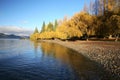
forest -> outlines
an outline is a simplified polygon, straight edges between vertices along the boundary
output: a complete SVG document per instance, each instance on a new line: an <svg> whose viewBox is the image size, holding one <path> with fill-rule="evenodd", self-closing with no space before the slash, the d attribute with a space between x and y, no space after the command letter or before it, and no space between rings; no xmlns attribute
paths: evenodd
<svg viewBox="0 0 120 80"><path fill-rule="evenodd" d="M30 35L30 39L33 40L37 40L54 39L66 40L79 39L84 39L89 40L91 38L109 38L107 39L115 38L115 42L116 41L119 39L120 33L120 0L94 0L96 1L91 0L89 6L88 4L84 4L84 6L83 10L79 12L74 14L71 18L69 18L65 16L63 19L64 20L56 20L53 22L49 22L49 24L46 24L43 20L43 23L41 31L38 30L37 27L35 28L34 33Z"/></svg>

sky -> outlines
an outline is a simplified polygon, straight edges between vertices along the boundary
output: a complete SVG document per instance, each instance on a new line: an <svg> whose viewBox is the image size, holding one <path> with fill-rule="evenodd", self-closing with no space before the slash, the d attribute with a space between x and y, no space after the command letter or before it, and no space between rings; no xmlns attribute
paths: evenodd
<svg viewBox="0 0 120 80"><path fill-rule="evenodd" d="M85 3L89 3L90 0L0 0L0 33L16 34L19 35L30 35L36 27L40 30L42 26L44 20L46 24L50 22L54 22L56 19L59 20L64 18L64 16L66 16L70 17L74 15L76 13L81 11L82 10Z"/></svg>

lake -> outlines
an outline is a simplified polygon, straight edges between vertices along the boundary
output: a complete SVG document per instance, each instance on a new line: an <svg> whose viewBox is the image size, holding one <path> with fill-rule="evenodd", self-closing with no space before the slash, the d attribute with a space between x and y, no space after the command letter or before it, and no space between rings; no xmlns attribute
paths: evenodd
<svg viewBox="0 0 120 80"><path fill-rule="evenodd" d="M91 61L87 58L78 53L77 52L62 46L57 44L44 42L33 42L28 40L10 39L0 39L0 80L101 80L102 76L102 71L95 62Z"/></svg>

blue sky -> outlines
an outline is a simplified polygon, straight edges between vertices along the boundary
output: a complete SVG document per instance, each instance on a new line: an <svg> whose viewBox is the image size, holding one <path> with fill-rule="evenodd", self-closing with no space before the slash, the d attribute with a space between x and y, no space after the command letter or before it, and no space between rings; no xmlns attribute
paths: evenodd
<svg viewBox="0 0 120 80"><path fill-rule="evenodd" d="M18 27L23 29L25 28L26 30L30 30L32 31L37 26L40 31L43 22L44 20L47 24L48 22L52 22L56 19L58 20L63 19L64 16L72 17L71 16L75 14L73 13L80 12L82 10L85 2L87 3L91 0L0 0L0 27L2 27L2 28L7 26L9 28L13 28ZM1 29L0 31L3 32Z"/></svg>

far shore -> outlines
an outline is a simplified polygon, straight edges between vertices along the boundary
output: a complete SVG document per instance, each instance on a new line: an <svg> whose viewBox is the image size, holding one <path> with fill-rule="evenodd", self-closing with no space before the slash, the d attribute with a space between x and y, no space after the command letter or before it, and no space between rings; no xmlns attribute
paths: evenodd
<svg viewBox="0 0 120 80"><path fill-rule="evenodd" d="M39 41L43 41L47 42L54 43L64 46L68 48L70 48L74 50L83 55L91 60L92 60L103 66L107 72L108 71L111 75L111 76L118 80L120 77L120 42L103 41L78 41L80 40L74 41L68 41L52 40L37 40Z"/></svg>

